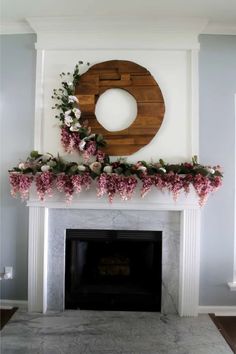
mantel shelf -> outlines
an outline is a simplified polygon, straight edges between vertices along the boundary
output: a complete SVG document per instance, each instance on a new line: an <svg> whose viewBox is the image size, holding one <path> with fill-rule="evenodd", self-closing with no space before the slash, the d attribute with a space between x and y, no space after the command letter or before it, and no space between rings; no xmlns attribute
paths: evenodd
<svg viewBox="0 0 236 354"><path fill-rule="evenodd" d="M93 187L88 191L83 191L78 195L74 195L73 199L69 204L65 200L65 195L55 192L52 197L49 197L43 202L38 199L36 191L32 190L26 206L33 207L65 209L102 209L125 210L173 210L179 211L189 209L198 209L200 208L197 195L193 189L187 196L184 192L180 194L177 201L174 201L172 195L168 192L163 192L154 189L147 194L144 198L140 197L138 190L131 200L123 201L116 196L111 204L105 196L101 198L97 198L95 189Z"/></svg>

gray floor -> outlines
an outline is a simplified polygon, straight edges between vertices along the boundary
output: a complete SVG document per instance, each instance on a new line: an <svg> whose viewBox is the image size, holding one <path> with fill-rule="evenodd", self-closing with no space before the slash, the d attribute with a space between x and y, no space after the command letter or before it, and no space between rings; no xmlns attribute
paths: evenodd
<svg viewBox="0 0 236 354"><path fill-rule="evenodd" d="M164 316L158 313L112 312L90 311L66 311L62 313L52 313L47 315L37 314L30 314L18 311L1 332L1 354L15 353L20 354L75 354L162 354L166 353L173 354L231 354L232 352L208 316L204 315L197 318L183 318L173 315Z"/></svg>

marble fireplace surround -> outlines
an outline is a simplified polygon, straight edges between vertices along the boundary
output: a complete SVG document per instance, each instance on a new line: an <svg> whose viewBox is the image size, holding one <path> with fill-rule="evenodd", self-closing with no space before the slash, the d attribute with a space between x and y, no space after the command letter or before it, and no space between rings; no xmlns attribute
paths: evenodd
<svg viewBox="0 0 236 354"><path fill-rule="evenodd" d="M65 262L65 241L66 229L77 229L81 228L96 229L151 230L162 231L163 246L162 265L162 300L161 313L174 313L178 312L180 316L197 316L199 300L199 239L200 213L197 198L193 191L188 197L181 195L178 202L174 202L171 196L167 193L162 193L156 190L143 199L137 196L133 200L124 202L116 200L111 204L104 199L97 199L93 190L82 194L69 205L65 204L59 195L55 196L49 201L43 203L38 201L33 193L28 201L29 211L29 217L28 304L29 311L38 311L43 312L64 310L64 284Z"/></svg>

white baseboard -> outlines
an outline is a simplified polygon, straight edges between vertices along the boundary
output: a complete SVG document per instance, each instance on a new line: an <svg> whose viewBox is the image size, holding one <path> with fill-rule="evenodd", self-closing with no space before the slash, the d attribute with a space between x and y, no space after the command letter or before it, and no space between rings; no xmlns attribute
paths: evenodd
<svg viewBox="0 0 236 354"><path fill-rule="evenodd" d="M228 285L231 291L236 291L236 282L229 282Z"/></svg>
<svg viewBox="0 0 236 354"><path fill-rule="evenodd" d="M0 307L5 307L5 308L9 306L10 307L18 307L18 308L26 310L28 307L28 301L18 300L1 299L0 300Z"/></svg>
<svg viewBox="0 0 236 354"><path fill-rule="evenodd" d="M198 313L201 314L205 314L212 313L216 315L217 316L236 316L236 306L199 306L198 309Z"/></svg>

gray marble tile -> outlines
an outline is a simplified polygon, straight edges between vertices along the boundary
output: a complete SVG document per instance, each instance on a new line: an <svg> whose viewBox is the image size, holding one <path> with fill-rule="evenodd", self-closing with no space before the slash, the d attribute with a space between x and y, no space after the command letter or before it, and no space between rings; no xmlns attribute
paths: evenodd
<svg viewBox="0 0 236 354"><path fill-rule="evenodd" d="M230 354L231 351L221 335L207 315L196 318L181 318L176 315L163 315L159 313L125 312L79 311L67 311L58 313L38 314L31 314L17 311L1 333L1 354L68 354L192 354Z"/></svg>
<svg viewBox="0 0 236 354"><path fill-rule="evenodd" d="M62 311L64 307L64 287L65 265L65 230L69 228L74 229L113 229L136 230L155 230L163 232L162 279L162 313L177 313L179 281L179 268L180 216L180 212L154 211L126 210L79 210L51 209L49 213L48 255L47 294L47 310Z"/></svg>

